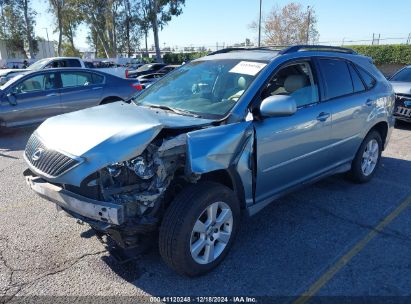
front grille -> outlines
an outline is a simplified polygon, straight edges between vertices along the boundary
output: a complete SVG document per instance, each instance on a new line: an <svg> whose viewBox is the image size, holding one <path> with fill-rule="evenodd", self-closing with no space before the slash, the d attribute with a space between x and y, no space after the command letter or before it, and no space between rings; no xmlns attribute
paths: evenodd
<svg viewBox="0 0 411 304"><path fill-rule="evenodd" d="M27 159L30 163L33 166L39 171L44 174L52 177L56 177L64 173L75 166L79 164L79 161L69 157L61 153L54 150L48 149L34 133L30 138L27 144L25 151L25 155ZM36 152L37 152L37 157L34 157Z"/></svg>

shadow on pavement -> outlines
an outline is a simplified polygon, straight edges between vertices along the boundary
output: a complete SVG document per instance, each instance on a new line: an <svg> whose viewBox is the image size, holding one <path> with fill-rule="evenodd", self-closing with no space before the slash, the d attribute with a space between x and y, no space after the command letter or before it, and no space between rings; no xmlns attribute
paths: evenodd
<svg viewBox="0 0 411 304"><path fill-rule="evenodd" d="M107 265L117 274L125 280L153 296L199 296L237 295L260 296L295 296L304 291L331 265L374 227L411 192L411 187L403 187L392 182L387 184L386 180L395 181L395 178L411 181L411 161L384 157L380 168L375 177L370 183L361 185L353 184L341 175L331 177L277 200L254 217L243 220L239 234L231 251L219 267L207 275L197 278L182 277L171 270L163 263L157 248L135 260L123 265L118 263L109 256L104 258ZM359 281L363 275L386 278L387 273L380 273L376 264L372 274L354 273ZM347 286L339 286L349 291L352 287L350 282L342 282ZM374 290L365 290L365 294L372 294ZM397 293L407 293L401 290Z"/></svg>
<svg viewBox="0 0 411 304"><path fill-rule="evenodd" d="M34 125L33 127L17 128L13 129L1 130L0 133L0 157L9 157L1 153L2 152L18 151L24 149L29 138L36 128Z"/></svg>
<svg viewBox="0 0 411 304"><path fill-rule="evenodd" d="M399 120L397 120L395 124L395 129L406 130L410 130L411 132L411 122L407 122Z"/></svg>

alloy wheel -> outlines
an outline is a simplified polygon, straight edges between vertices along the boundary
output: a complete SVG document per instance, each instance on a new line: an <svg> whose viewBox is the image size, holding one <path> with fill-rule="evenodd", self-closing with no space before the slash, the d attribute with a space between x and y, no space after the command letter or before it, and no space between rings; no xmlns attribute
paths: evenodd
<svg viewBox="0 0 411 304"><path fill-rule="evenodd" d="M378 161L379 155L379 145L377 141L378 140L372 139L367 144L363 153L362 159L361 162L361 168L362 172L365 176L369 176L374 170L376 167Z"/></svg>
<svg viewBox="0 0 411 304"><path fill-rule="evenodd" d="M230 240L233 227L233 215L230 207L225 203L220 201L211 204L205 209L203 211L196 221L192 230L190 241L190 250L192 258L199 264L207 264L212 262L218 258L224 250Z"/></svg>

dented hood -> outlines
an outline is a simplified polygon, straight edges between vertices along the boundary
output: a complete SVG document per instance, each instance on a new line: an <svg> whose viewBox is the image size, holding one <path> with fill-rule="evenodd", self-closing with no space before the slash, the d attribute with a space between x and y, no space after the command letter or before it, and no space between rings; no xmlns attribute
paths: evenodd
<svg viewBox="0 0 411 304"><path fill-rule="evenodd" d="M141 154L149 143L155 138L162 129L196 127L210 124L212 120L180 115L164 110L147 108L120 102L91 108L54 117L47 120L35 131L47 148L85 159L84 163L54 180L62 182L67 179L73 184L77 184L86 176L109 164L126 160Z"/></svg>
<svg viewBox="0 0 411 304"><path fill-rule="evenodd" d="M157 109L151 109L130 104L118 102L53 117L47 120L40 126L36 132L43 140L48 147L57 149L66 152L75 156L87 156L88 153L101 145L107 146L108 143L113 145L117 152L128 148L116 145L125 142L133 143L132 149L136 149L140 145L146 146L163 128L178 128L204 125L211 122L210 120L194 118L194 117L178 115L171 112Z"/></svg>

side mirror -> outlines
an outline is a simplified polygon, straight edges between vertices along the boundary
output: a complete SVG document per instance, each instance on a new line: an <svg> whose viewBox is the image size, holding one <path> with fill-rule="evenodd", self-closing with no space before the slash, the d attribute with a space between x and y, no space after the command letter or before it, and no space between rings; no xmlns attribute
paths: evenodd
<svg viewBox="0 0 411 304"><path fill-rule="evenodd" d="M288 116L292 115L296 112L297 108L295 99L291 96L283 95L275 95L267 97L263 100L260 106L260 114L264 117L277 117Z"/></svg>
<svg viewBox="0 0 411 304"><path fill-rule="evenodd" d="M17 100L14 94L12 93L8 93L6 96L8 101L12 106L16 106L17 104Z"/></svg>

